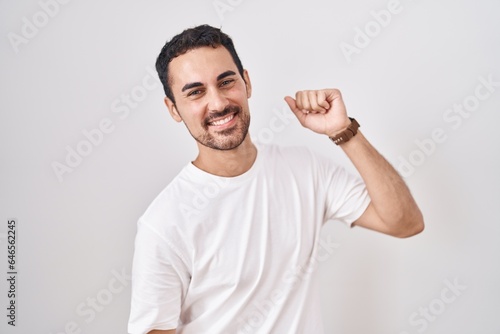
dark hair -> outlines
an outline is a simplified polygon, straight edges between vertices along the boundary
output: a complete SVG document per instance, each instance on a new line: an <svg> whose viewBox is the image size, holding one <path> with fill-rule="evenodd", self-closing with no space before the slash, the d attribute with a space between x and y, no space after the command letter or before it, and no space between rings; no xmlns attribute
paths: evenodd
<svg viewBox="0 0 500 334"><path fill-rule="evenodd" d="M243 66L237 54L232 41L230 37L217 28L207 25L201 25L193 28L186 29L181 33L175 36L164 45L156 61L156 69L165 92L166 96L175 103L175 100L170 86L168 68L169 63L176 57L184 54L188 51L201 47L208 46L215 48L222 45L229 51L236 65L241 76L243 77Z"/></svg>

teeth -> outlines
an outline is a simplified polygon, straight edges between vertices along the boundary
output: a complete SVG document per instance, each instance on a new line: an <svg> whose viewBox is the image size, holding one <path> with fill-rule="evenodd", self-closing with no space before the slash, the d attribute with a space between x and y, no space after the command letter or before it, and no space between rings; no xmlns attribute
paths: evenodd
<svg viewBox="0 0 500 334"><path fill-rule="evenodd" d="M222 125L228 122L234 118L234 115L231 115L221 120L213 122L210 124L217 126Z"/></svg>

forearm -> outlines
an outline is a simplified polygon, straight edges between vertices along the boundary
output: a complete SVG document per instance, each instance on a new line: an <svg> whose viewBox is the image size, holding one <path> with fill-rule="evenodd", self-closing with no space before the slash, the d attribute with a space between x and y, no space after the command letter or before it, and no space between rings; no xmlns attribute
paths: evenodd
<svg viewBox="0 0 500 334"><path fill-rule="evenodd" d="M352 139L340 146L352 162L360 174L365 183L372 202L373 208L386 227L393 235L400 236L412 235L420 232L423 228L423 220L422 215L406 184L398 173L388 162L368 141L360 131Z"/></svg>
<svg viewBox="0 0 500 334"><path fill-rule="evenodd" d="M339 140L339 144L353 163L364 180L372 201L361 217L356 220L355 224L364 227L398 237L407 237L423 231L423 219L420 211L404 182L396 171L373 147L359 131L354 137L347 141L343 142ZM289 96L285 97L285 100L303 126L315 132L332 138L343 133L351 124L340 92L337 88L313 91L300 91L296 93L296 100ZM350 133L354 133L356 129L350 129Z"/></svg>

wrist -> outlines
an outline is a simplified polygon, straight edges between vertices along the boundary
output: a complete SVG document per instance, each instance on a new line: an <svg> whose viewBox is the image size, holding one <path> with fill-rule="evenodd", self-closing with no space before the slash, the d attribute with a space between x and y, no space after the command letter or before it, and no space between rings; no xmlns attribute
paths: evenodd
<svg viewBox="0 0 500 334"><path fill-rule="evenodd" d="M329 137L336 145L340 145L346 142L347 142L356 135L360 126L358 122L353 118L349 118L349 123L344 129Z"/></svg>
<svg viewBox="0 0 500 334"><path fill-rule="evenodd" d="M347 129L351 124L352 122L350 118L348 117L347 117L342 127L340 127L340 130L336 130L336 131L328 134L326 135L330 138L332 138L338 135L347 130Z"/></svg>

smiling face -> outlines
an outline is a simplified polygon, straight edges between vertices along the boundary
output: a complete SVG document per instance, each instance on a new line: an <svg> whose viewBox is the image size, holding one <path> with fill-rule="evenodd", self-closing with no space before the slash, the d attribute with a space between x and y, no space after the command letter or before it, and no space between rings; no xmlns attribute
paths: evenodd
<svg viewBox="0 0 500 334"><path fill-rule="evenodd" d="M251 95L251 86L248 74L245 70L242 78L230 54L222 45L216 48L210 47L202 47L191 50L186 53L175 58L169 63L169 81L175 99L175 103L166 97L165 102L173 118L178 122L183 121L194 139L203 146L218 150L230 150L239 146L247 136L250 120L248 99Z"/></svg>

